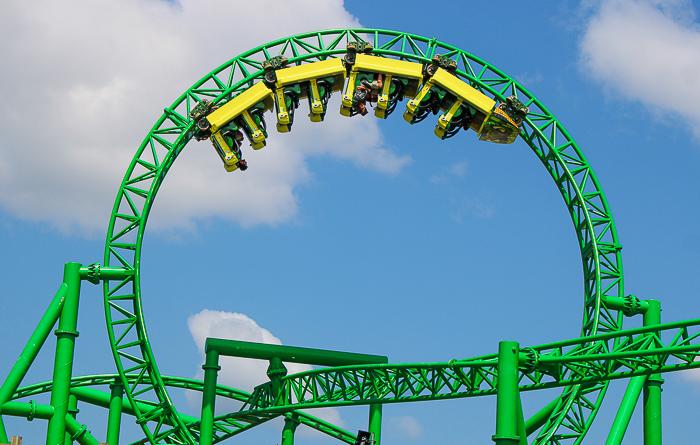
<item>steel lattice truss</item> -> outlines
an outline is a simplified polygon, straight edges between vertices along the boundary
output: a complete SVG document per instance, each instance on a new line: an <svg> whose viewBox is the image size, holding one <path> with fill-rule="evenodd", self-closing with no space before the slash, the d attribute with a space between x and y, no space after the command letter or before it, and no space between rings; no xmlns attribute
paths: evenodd
<svg viewBox="0 0 700 445"><path fill-rule="evenodd" d="M494 354L467 360L453 360L447 363L351 366L315 370L284 377L282 390L274 397L271 382L258 386L242 408L241 413L251 414L285 412L291 409L311 408L321 406L338 406L362 403L388 403L470 397L496 394L498 356ZM700 349L700 332L691 334L689 328L700 326L700 319L622 331L521 349L522 363L519 378L519 390L524 391L589 383L594 384L605 381L700 367L700 362L696 362ZM666 345L661 340L661 334L673 334L672 340Z"/></svg>

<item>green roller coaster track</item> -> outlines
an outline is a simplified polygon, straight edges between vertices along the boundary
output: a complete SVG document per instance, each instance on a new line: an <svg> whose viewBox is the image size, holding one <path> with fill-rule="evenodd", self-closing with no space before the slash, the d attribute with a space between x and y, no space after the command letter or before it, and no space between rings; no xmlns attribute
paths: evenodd
<svg viewBox="0 0 700 445"><path fill-rule="evenodd" d="M78 276L78 282L67 279L58 294L65 295L79 287L79 279L103 284L106 323L117 374L76 378L54 374L54 382L18 388L20 380L8 378L0 392L2 414L25 413L32 409L50 418L50 437L53 419L66 417L66 407L54 404L54 397L67 399L69 392L84 402L110 408L110 395L87 387L112 384L124 389L124 413L133 415L145 434L140 443L172 443L195 444L200 442L200 420L180 414L169 397L168 386L203 391L203 382L161 376L148 339L142 303L140 260L147 219L165 175L197 130L189 112L205 98L220 104L246 90L264 77L263 62L279 54L288 58L291 67L345 56L349 41L366 41L373 45L372 55L424 64L439 54L457 62L456 76L477 90L501 102L508 96L516 96L530 111L521 128L520 136L542 163L558 189L569 212L579 244L583 270L583 314L580 338L528 348L515 347L517 387L521 392L562 386L563 392L524 425L528 438L493 438L507 443L556 444L581 443L595 418L611 380L630 377L634 382L650 382L661 373L697 367L698 335L691 330L700 325L699 319L662 325L652 317L654 300L643 302L624 292L621 251L614 222L601 186L581 150L559 122L532 94L492 65L451 45L416 35L375 29L341 29L301 34L266 44L241 54L211 71L166 108L138 149L122 181L109 223L103 266L67 266L67 275ZM355 443L355 435L299 411L299 409L346 405L370 405L502 394L504 356L492 355L440 363L354 365L318 369L281 378L279 389L270 382L257 387L252 394L216 385L216 395L244 402L241 410L214 418L211 442L217 443L280 415L302 423L347 443ZM52 406L38 407L13 401L43 392L52 392ZM623 317L644 314L646 327L626 331L622 327ZM59 342L71 340L75 327L61 315ZM69 306L56 296L53 321ZM82 443L91 443L84 431L73 435ZM662 343L661 334L673 336L670 342ZM69 422L61 428L76 428Z"/></svg>

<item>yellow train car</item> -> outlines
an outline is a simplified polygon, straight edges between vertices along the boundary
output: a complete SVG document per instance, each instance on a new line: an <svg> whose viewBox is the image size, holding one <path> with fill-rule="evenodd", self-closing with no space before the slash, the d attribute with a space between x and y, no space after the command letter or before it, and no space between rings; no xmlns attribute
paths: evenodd
<svg viewBox="0 0 700 445"><path fill-rule="evenodd" d="M341 114L348 116L367 114L367 104L376 103L375 116L384 119L390 115L394 110L398 101L402 101L404 97L413 98L416 94L423 78L422 65L416 63L364 54L356 54L352 59L352 66L348 79L348 83L342 99Z"/></svg>
<svg viewBox="0 0 700 445"><path fill-rule="evenodd" d="M309 108L309 116L312 122L323 122L327 109L327 102L333 92L342 91L345 82L346 70L341 59L335 58L317 62L282 68L275 70L274 97L277 116L277 128L279 132L290 132L294 117L294 110L298 107L300 99L308 98Z"/></svg>
<svg viewBox="0 0 700 445"><path fill-rule="evenodd" d="M427 78L416 96L408 102L403 119L412 124L418 122L426 118L429 113L436 114L440 111L445 112L439 117L434 133L442 139L452 137L461 129L471 129L477 132L480 140L496 143L508 144L514 142L520 132L520 126L528 111L515 97L508 98L507 103L498 103L443 68L434 65L425 70Z"/></svg>
<svg viewBox="0 0 700 445"><path fill-rule="evenodd" d="M262 82L258 82L211 113L204 118L209 123L211 134L216 133L219 129L233 121L245 134L249 140L252 147L257 150L265 146L265 141L267 134L263 113L274 108L274 99L271 90Z"/></svg>

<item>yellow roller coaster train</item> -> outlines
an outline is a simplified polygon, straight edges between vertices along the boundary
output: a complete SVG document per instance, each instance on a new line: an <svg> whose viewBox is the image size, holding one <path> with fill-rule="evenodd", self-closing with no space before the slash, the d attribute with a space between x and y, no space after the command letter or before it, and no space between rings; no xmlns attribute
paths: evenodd
<svg viewBox="0 0 700 445"><path fill-rule="evenodd" d="M266 145L267 128L263 113L275 109L278 133L291 132L295 113L302 99L307 98L309 106L309 117L312 122L323 122L327 109L328 100L333 92L344 91L339 113L348 117L368 114L368 105L375 104L375 116L385 120L404 98L409 98L403 118L411 124L422 122L429 114L437 115L441 110L434 133L441 139L451 138L461 129L475 131L480 140L503 144L511 144L520 133L520 127L529 110L514 96L508 97L504 103L499 103L455 76L456 62L440 55L433 56L432 63L422 64L372 55L373 46L366 42L349 42L345 57L289 66L287 57L277 56L264 61L265 78L217 107L209 100L203 100L191 111L190 116L197 124L196 140L210 139L228 171L247 170L247 162L242 158L241 145L245 136L256 151Z"/></svg>

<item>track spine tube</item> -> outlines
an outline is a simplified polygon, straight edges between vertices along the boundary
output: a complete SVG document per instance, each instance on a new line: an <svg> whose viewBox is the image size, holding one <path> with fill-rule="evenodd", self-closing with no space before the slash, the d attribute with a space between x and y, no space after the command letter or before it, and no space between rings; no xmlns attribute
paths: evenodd
<svg viewBox="0 0 700 445"><path fill-rule="evenodd" d="M67 286L64 282L60 287L21 354L0 389L0 416L2 413L2 405L10 400L22 381L28 370L44 344L57 320L60 316L67 290ZM0 419L0 442L5 443L9 443L1 416Z"/></svg>
<svg viewBox="0 0 700 445"><path fill-rule="evenodd" d="M498 445L519 445L520 439L517 433L518 429L517 425L518 401L519 400L518 387L519 343L511 341L499 341L498 364L497 397L496 430L496 434L491 439Z"/></svg>
<svg viewBox="0 0 700 445"><path fill-rule="evenodd" d="M662 390L661 386L664 381L659 374L650 374L645 383L643 392L644 414L644 445L662 445L662 420L661 394ZM661 309L659 300L645 300L648 305L648 310L644 313L643 320L644 326L660 325L661 321Z"/></svg>
<svg viewBox="0 0 700 445"><path fill-rule="evenodd" d="M209 349L206 354L205 364L201 367L204 369L204 385L202 397L202 406L200 430L200 445L212 445L213 439L213 429L215 406L216 389L218 372L221 368L218 364L219 356L219 352L214 349Z"/></svg>
<svg viewBox="0 0 700 445"><path fill-rule="evenodd" d="M51 395L51 404L54 408L56 414L49 420L46 443L48 445L60 445L64 443L64 437L66 430L66 416L68 412L68 403L70 388L75 340L78 334L76 330L81 280L79 272L81 264L77 263L66 263L64 270L64 283L67 287L65 299L61 313L58 329L55 333L58 337L56 348L53 377L53 387Z"/></svg>
<svg viewBox="0 0 700 445"><path fill-rule="evenodd" d="M107 436L106 441L108 445L118 445L120 431L121 417L123 409L123 399L122 399L124 391L122 383L117 379L115 379L115 383L109 386L111 391L109 405L109 415L108 419Z"/></svg>

